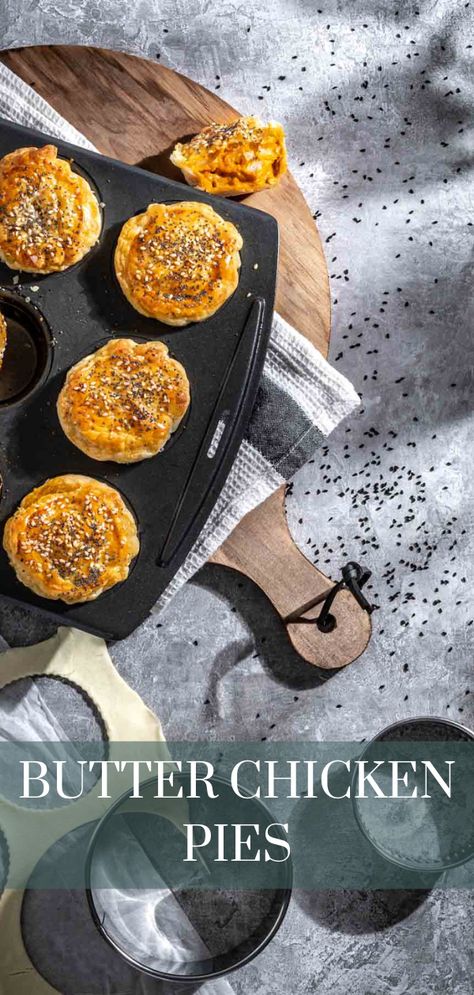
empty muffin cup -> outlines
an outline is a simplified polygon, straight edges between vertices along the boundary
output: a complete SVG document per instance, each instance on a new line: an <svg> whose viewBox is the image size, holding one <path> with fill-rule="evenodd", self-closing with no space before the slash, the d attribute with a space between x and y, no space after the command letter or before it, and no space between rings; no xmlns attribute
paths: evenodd
<svg viewBox="0 0 474 995"><path fill-rule="evenodd" d="M27 398L45 379L50 369L52 358L52 338L47 322L37 307L14 292L0 291L0 309L6 321L7 327L7 338L3 362L0 369L0 407L11 405Z"/></svg>

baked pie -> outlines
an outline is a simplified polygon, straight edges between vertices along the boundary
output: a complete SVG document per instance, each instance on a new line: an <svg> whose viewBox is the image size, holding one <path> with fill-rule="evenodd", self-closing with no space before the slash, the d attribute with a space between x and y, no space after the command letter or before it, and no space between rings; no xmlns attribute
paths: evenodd
<svg viewBox="0 0 474 995"><path fill-rule="evenodd" d="M58 157L58 149L51 144L40 148L33 147L18 149L0 159L0 259L11 268L37 274L45 274L65 270L83 258L99 238L101 230L101 213L98 201L86 179L74 172L69 162Z"/></svg>
<svg viewBox="0 0 474 995"><path fill-rule="evenodd" d="M4 316L0 311L0 371L2 366L5 350L7 342L7 325Z"/></svg>
<svg viewBox="0 0 474 995"><path fill-rule="evenodd" d="M179 168L190 185L212 194L231 196L250 194L274 186L288 169L284 129L281 124L275 122L263 123L257 116L241 117L229 124L211 124L188 142L176 144L170 159Z"/></svg>
<svg viewBox="0 0 474 995"><path fill-rule="evenodd" d="M8 519L4 529L3 546L19 580L36 594L48 599L61 600L69 604L84 602L96 599L102 593L127 578L131 562L140 550L135 520L118 491L106 484L83 475L68 474L50 479L24 497L16 512Z"/></svg>
<svg viewBox="0 0 474 995"><path fill-rule="evenodd" d="M64 432L71 442L93 459L131 463L154 456L159 452L179 425L189 406L190 400L189 383L183 366L169 355L167 346L160 341L140 343L125 338L112 340L95 353L84 358L70 370L57 402L58 417Z"/></svg>
<svg viewBox="0 0 474 995"><path fill-rule="evenodd" d="M234 225L221 217L207 204L189 201L168 204L152 203L144 213L129 219L122 228L115 252L115 269L119 283L130 304L140 313L173 326L183 326L193 322L202 321L214 314L234 292L238 283L242 237Z"/></svg>

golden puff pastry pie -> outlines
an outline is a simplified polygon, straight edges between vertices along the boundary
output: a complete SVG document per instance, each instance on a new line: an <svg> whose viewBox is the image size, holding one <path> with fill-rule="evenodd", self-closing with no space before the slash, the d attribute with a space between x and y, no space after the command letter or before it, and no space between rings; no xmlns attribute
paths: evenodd
<svg viewBox="0 0 474 995"><path fill-rule="evenodd" d="M139 543L135 521L119 493L106 484L82 475L68 474L51 479L24 497L17 510L5 525L3 544L18 579L36 594L48 599L61 600L69 604L84 602L96 599L102 593L127 578L131 562L139 551Z"/></svg>
<svg viewBox="0 0 474 995"><path fill-rule="evenodd" d="M2 366L5 350L7 342L7 325L4 317L0 311L0 371Z"/></svg>
<svg viewBox="0 0 474 995"><path fill-rule="evenodd" d="M169 355L167 346L161 342L138 343L129 339L117 339L111 341L96 352L82 360L70 370L57 402L58 417L64 432L71 442L93 459L114 461L120 463L133 463L156 455L179 425L189 406L190 400L189 383L183 366Z"/></svg>
<svg viewBox="0 0 474 995"><path fill-rule="evenodd" d="M134 308L142 314L174 326L183 326L193 322L202 321L214 314L234 292L238 283L242 237L233 224L224 220L208 204L187 201L170 204L150 204L146 212L128 220L121 230L115 253L115 268L118 280L125 295Z"/></svg>
<svg viewBox="0 0 474 995"><path fill-rule="evenodd" d="M275 185L287 170L287 158L284 129L281 124L275 122L263 123L257 116L241 117L229 124L212 124L186 143L178 143L170 157L173 164L180 168L186 180L189 184L209 193L226 196L234 196L253 193Z"/></svg>
<svg viewBox="0 0 474 995"><path fill-rule="evenodd" d="M101 230L101 214L98 201L86 179L74 172L69 162L59 158L57 148L51 144L40 148L34 147L17 149L0 160L0 259L13 269L39 274L44 274L65 270L83 258L99 238Z"/></svg>

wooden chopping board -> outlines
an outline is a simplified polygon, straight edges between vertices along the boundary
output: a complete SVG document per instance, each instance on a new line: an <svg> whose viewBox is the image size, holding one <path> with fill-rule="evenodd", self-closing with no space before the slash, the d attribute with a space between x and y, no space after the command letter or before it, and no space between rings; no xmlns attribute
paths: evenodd
<svg viewBox="0 0 474 995"><path fill-rule="evenodd" d="M169 163L169 154L176 141L197 132L212 121L228 122L238 113L215 94L183 76L156 63L121 53L83 47L41 46L0 53L2 61L31 86L103 152L111 156L181 181L183 176ZM276 188L246 197L245 202L275 216L279 223L281 243L277 303L278 312L312 342L326 357L330 334L330 302L328 273L317 229L306 201L291 174ZM283 620L297 609L330 589L332 584L297 548L287 528L284 504L284 487L242 520L211 561L241 571L262 588ZM321 633L314 624L289 623L286 630L297 652L310 663L325 669L339 668L355 660L364 650L370 636L370 620L347 592L339 594L335 605L338 626L330 633ZM316 617L320 609L318 604L304 613L307 620Z"/></svg>

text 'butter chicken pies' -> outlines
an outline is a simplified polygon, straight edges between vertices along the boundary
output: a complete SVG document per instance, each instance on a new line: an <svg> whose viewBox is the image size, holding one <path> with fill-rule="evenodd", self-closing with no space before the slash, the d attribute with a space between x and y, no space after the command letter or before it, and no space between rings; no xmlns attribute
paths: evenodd
<svg viewBox="0 0 474 995"><path fill-rule="evenodd" d="M131 562L140 550L135 520L117 490L103 483L83 475L69 474L51 479L24 497L17 510L5 525L3 545L19 580L36 594L45 598L63 601L70 604L93 600L110 588L127 578Z"/></svg>
<svg viewBox="0 0 474 995"><path fill-rule="evenodd" d="M179 202L171 204L151 204L145 212L128 220L122 228L115 251L115 269L122 290L133 307L142 314L174 326L183 326L193 322L202 321L214 314L234 292L237 286L242 238L233 224L224 220L209 205L195 202Z"/></svg>
<svg viewBox="0 0 474 995"><path fill-rule="evenodd" d="M274 186L287 170L287 158L284 129L281 124L274 122L265 124L255 116L239 118L229 124L212 124L186 143L178 143L170 157L173 164L180 168L188 184L210 193L225 196L234 196L253 193Z"/></svg>
<svg viewBox="0 0 474 995"><path fill-rule="evenodd" d="M13 269L39 274L46 274L64 270L81 260L98 240L101 230L101 214L99 204L87 180L73 171L69 162L59 158L57 148L51 144L40 148L33 147L17 149L0 160L0 259Z"/></svg>
<svg viewBox="0 0 474 995"><path fill-rule="evenodd" d="M0 311L0 369L1 371L7 340L7 327L5 319Z"/></svg>
<svg viewBox="0 0 474 995"><path fill-rule="evenodd" d="M70 441L89 456L98 460L111 460L121 463L132 463L156 455L179 425L189 406L190 400L189 383L183 366L169 355L167 346L161 342L138 343L129 339L116 339L109 342L95 353L82 360L71 369L59 397L57 407L60 424Z"/></svg>

